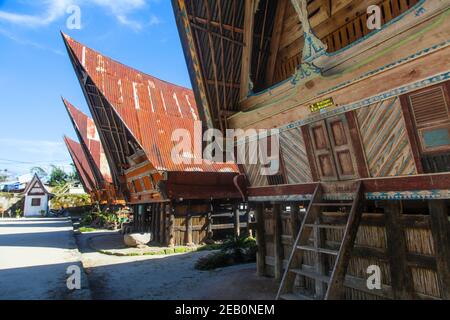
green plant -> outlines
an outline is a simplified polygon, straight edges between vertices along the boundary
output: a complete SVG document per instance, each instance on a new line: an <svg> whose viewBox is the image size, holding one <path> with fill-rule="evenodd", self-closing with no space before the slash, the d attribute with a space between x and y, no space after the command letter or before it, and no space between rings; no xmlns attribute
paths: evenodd
<svg viewBox="0 0 450 320"><path fill-rule="evenodd" d="M249 237L242 236L240 237L236 237L228 238L221 246L220 251L199 259L196 263L195 268L202 270L209 270L221 267L229 266L235 264L256 261L256 254L257 250L256 239Z"/></svg>
<svg viewBox="0 0 450 320"><path fill-rule="evenodd" d="M96 230L97 229L86 227L80 227L78 230L82 233L84 233L95 232Z"/></svg>
<svg viewBox="0 0 450 320"><path fill-rule="evenodd" d="M15 210L15 214L16 218L20 218L22 216L23 212L23 210L19 208Z"/></svg>
<svg viewBox="0 0 450 320"><path fill-rule="evenodd" d="M45 217L46 213L46 211L44 210L40 210L41 217Z"/></svg>

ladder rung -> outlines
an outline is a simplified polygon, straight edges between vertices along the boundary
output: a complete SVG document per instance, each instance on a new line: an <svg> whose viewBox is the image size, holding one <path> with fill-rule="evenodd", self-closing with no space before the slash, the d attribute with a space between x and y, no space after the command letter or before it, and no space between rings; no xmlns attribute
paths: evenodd
<svg viewBox="0 0 450 320"><path fill-rule="evenodd" d="M344 225L336 225L318 224L305 224L306 227L314 228L327 229L341 229L341 230L346 228L346 226Z"/></svg>
<svg viewBox="0 0 450 320"><path fill-rule="evenodd" d="M313 272L302 269L290 269L291 272L317 280L318 280L325 283L329 283L330 279L330 277Z"/></svg>
<svg viewBox="0 0 450 320"><path fill-rule="evenodd" d="M313 297L301 294L287 293L289 294L284 294L279 297L283 300L314 300L314 298Z"/></svg>
<svg viewBox="0 0 450 320"><path fill-rule="evenodd" d="M310 246L297 246L298 249L303 250L309 251L322 253L325 254L333 255L337 256L339 252L338 251L322 248L317 248Z"/></svg>
<svg viewBox="0 0 450 320"><path fill-rule="evenodd" d="M329 207L338 207L345 206L350 207L354 204L350 203L315 203L311 204L314 206Z"/></svg>

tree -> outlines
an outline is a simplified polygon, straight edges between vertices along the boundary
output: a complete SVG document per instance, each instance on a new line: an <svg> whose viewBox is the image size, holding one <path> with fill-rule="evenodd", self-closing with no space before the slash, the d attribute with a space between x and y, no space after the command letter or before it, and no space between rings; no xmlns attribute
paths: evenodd
<svg viewBox="0 0 450 320"><path fill-rule="evenodd" d="M52 164L48 182L51 187L57 186L63 184L67 182L69 178L68 174L61 168L54 165L53 166Z"/></svg>
<svg viewBox="0 0 450 320"><path fill-rule="evenodd" d="M72 168L72 172L68 175L69 180L75 183L80 183L81 181L78 171L77 171L75 166L72 162L71 164Z"/></svg>
<svg viewBox="0 0 450 320"><path fill-rule="evenodd" d="M29 171L33 174L36 174L41 180L45 179L48 175L48 174L43 168L39 167L34 167Z"/></svg>
<svg viewBox="0 0 450 320"><path fill-rule="evenodd" d="M4 182L8 180L8 173L7 169L0 171L0 182Z"/></svg>

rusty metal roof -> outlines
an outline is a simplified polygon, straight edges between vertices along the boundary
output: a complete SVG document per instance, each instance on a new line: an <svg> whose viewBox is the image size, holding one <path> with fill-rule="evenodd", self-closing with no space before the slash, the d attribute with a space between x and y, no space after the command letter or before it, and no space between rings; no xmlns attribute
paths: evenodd
<svg viewBox="0 0 450 320"><path fill-rule="evenodd" d="M94 175L89 165L89 163L84 153L80 144L65 136L64 140L74 164L77 171L79 175L86 192L90 193L94 191L95 189L94 179Z"/></svg>
<svg viewBox="0 0 450 320"><path fill-rule="evenodd" d="M124 65L93 50L63 34L67 47L72 51L74 57L106 99L124 124L144 150L150 161L156 169L164 171L192 171L215 172L238 172L237 166L233 163L212 163L204 161L200 164L176 164L172 159L171 154L172 148L177 144L170 140L175 129L184 129L188 131L193 139L194 135L194 124L196 120L200 120L193 92L189 89L166 82ZM188 157L202 158L202 150L197 150L196 154L184 155Z"/></svg>
<svg viewBox="0 0 450 320"><path fill-rule="evenodd" d="M98 132L93 120L65 99L63 97L63 102L68 112L81 143L84 143L90 154L85 156L88 161L88 157L91 157L95 163L96 168L92 168L93 174L97 170L102 176L102 178L107 182L111 184L112 180L110 169L102 146L99 137Z"/></svg>

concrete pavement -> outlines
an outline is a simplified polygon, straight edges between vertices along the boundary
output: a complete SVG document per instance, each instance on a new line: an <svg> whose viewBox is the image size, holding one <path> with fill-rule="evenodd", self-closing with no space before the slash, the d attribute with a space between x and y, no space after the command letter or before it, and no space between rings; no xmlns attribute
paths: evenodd
<svg viewBox="0 0 450 320"><path fill-rule="evenodd" d="M80 254L75 243L71 221L67 219L38 218L36 219L0 219L0 300L19 299L43 300L60 299L90 299L90 294L85 276L82 271L82 290L71 291L67 288L66 281L69 276L66 272L69 266L74 265L81 267Z"/></svg>

